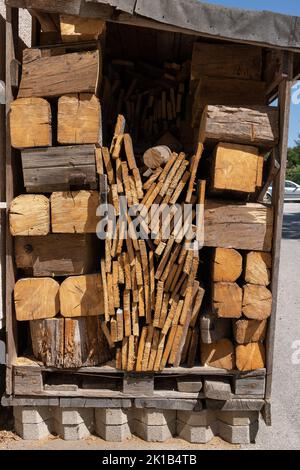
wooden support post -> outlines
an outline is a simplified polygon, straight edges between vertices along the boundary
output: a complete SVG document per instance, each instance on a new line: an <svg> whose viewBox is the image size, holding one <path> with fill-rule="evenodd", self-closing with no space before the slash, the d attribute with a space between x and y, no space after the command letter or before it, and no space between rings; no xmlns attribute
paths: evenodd
<svg viewBox="0 0 300 470"><path fill-rule="evenodd" d="M13 162L16 156L11 147L9 121L10 105L14 98L12 66L18 57L18 14L19 12L17 8L6 7L6 201L8 208L14 196L14 173ZM12 363L17 358L17 331L13 300L13 290L15 282L15 273L13 259L13 239L7 226L6 233L6 294L5 298L6 302L6 321L7 343L6 385L6 392L9 396L13 391Z"/></svg>
<svg viewBox="0 0 300 470"><path fill-rule="evenodd" d="M282 231L285 179L287 155L289 118L291 98L291 90L293 75L293 62L294 54L290 52L284 52L287 65L286 76L279 85L279 95L280 135L278 149L280 169L273 183L273 200L275 217L274 224L272 258L272 280L271 285L273 301L272 308L272 313L269 321L266 345L267 353L266 360L267 370L266 391L265 398L269 399L271 394L273 363L276 317L276 310L278 291L278 281L280 254L280 250Z"/></svg>

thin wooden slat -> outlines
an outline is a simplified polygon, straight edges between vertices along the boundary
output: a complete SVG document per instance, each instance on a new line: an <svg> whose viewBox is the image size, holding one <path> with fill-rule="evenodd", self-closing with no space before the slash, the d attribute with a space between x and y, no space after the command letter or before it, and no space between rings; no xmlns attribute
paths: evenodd
<svg viewBox="0 0 300 470"><path fill-rule="evenodd" d="M143 327L140 338L139 342L137 359L136 364L136 370L137 372L141 372L143 370L142 365L143 357L145 346L146 339L147 337L148 329L147 327Z"/></svg>

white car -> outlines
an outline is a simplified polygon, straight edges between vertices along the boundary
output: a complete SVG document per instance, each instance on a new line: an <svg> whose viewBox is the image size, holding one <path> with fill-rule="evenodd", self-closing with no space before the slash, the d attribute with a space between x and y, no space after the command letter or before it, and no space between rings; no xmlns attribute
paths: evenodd
<svg viewBox="0 0 300 470"><path fill-rule="evenodd" d="M300 202L300 185L291 181L286 180L285 183L284 200L287 201L295 201L299 200ZM270 186L266 194L266 198L269 202L270 201L272 197L272 186Z"/></svg>

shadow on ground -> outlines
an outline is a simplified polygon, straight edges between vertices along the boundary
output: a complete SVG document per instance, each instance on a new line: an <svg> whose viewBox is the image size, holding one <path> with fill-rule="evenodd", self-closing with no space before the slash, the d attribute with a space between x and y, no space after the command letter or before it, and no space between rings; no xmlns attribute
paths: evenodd
<svg viewBox="0 0 300 470"><path fill-rule="evenodd" d="M295 240L299 240L300 238L300 211L296 211L294 212L289 212L284 214L283 223L283 232L282 237L285 239ZM300 203L299 206L300 208Z"/></svg>

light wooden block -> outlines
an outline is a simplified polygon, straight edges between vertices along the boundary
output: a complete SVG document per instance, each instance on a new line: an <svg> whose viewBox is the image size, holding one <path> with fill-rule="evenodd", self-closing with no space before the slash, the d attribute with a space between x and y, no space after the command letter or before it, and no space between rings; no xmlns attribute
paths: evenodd
<svg viewBox="0 0 300 470"><path fill-rule="evenodd" d="M12 102L11 104L10 121L9 119L10 127L11 143L12 147L17 148L44 147L52 146L51 111L50 104L45 99L39 98L21 98Z"/></svg>

